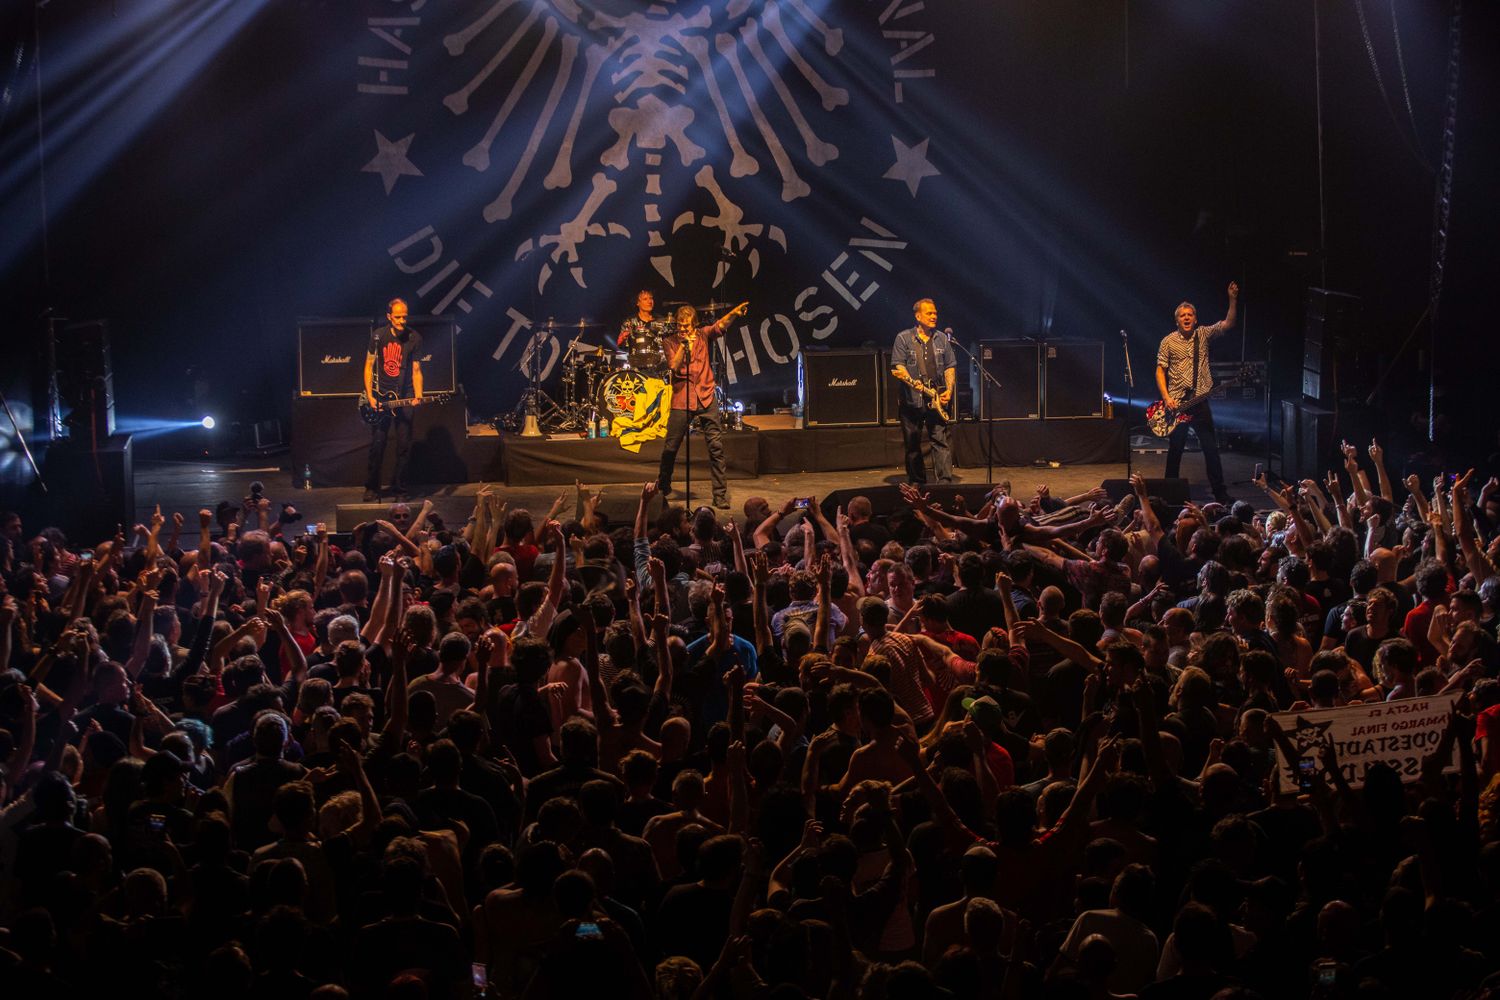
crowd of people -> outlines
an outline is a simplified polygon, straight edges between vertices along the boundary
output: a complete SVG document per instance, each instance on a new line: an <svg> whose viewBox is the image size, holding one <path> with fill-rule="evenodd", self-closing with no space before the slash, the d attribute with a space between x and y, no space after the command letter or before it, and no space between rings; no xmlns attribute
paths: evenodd
<svg viewBox="0 0 1500 1000"><path fill-rule="evenodd" d="M895 512L751 498L737 517L665 504L647 483L633 524L610 524L588 490L537 515L484 488L463 526L401 504L349 535L284 533L261 506L199 510L196 539L181 515L163 516L95 546L0 516L0 990L13 997L98 996L125 988L167 997L443 997L1116 998L1483 996L1500 988L1500 654L1500 480L1393 481L1375 444L1322 482L1262 483L1267 503L1168 507L1137 476L1124 499L997 488L978 509L907 486ZM1454 701L1442 739L1411 769L1347 766L1330 740L1286 783L1292 749L1279 713L1437 697Z"/></svg>

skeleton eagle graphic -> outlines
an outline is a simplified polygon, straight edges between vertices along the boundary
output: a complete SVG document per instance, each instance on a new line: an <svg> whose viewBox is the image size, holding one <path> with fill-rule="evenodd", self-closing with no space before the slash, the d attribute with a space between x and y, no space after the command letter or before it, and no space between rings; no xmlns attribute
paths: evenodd
<svg viewBox="0 0 1500 1000"><path fill-rule="evenodd" d="M495 0L470 23L442 39L447 54L460 67L478 66L461 86L442 101L454 116L490 121L462 158L465 166L488 174L496 147L520 151L508 177L482 213L490 224L511 218L518 192L538 177L545 191L564 191L588 185L582 208L555 231L528 238L515 249L516 260L542 250L538 292L563 265L580 288L586 286L580 249L587 243L615 236L633 240L643 226L652 265L668 284L675 285L669 236L694 224L712 231L721 248L713 287L723 281L731 258L744 254L753 275L759 271L761 246L772 243L787 251L786 234L776 225L750 221L729 193L734 181L773 169L779 177L781 202L792 203L812 191L796 160L818 168L838 157L838 148L816 135L807 115L815 103L828 113L848 103L849 94L820 75L802 50L821 42L821 54L835 58L844 46L841 32L822 21L806 0L707 0L581 4L575 0ZM682 212L667 221L661 207L673 200L662 184L666 156L691 170L693 183L713 200L712 212ZM616 140L596 158L580 154L575 145L584 116L604 114ZM542 108L524 138L514 112L534 87ZM731 155L724 178L714 168L723 163L693 137L717 147L720 136ZM508 69L509 89L485 86L503 64L525 59L519 70ZM741 128L758 133L760 156L746 147ZM698 120L704 94L717 120ZM626 202L621 189L641 190L643 200ZM617 210L641 211L638 217L612 217ZM539 72L551 56L551 80Z"/></svg>

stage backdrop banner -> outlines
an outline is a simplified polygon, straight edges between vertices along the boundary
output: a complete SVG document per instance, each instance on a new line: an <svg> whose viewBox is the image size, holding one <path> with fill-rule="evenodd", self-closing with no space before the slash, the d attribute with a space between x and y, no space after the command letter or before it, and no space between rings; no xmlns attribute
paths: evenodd
<svg viewBox="0 0 1500 1000"><path fill-rule="evenodd" d="M714 343L730 397L779 405L795 385L796 360L804 347L890 343L912 320L913 299L937 297L946 322L961 325L984 309L958 283L994 268L1022 286L1036 256L1019 226L974 229L980 210L956 181L971 162L977 126L972 115L955 113L957 97L997 78L995 59L953 61L966 44L961 21L923 4L831 4L793 0L711 0L689 4L491 0L475 4L436 4L418 0L362 0L348 6L346 28L356 49L341 84L354 92L344 186L365 206L367 232L363 261L420 314L454 314L460 325L459 373L476 414L509 409L533 374L552 393L571 344L609 345L642 287L654 290L659 317L675 305L752 304Z"/></svg>
<svg viewBox="0 0 1500 1000"><path fill-rule="evenodd" d="M1328 738L1333 741L1341 771L1352 788L1362 787L1368 768L1380 762L1394 768L1404 782L1419 778L1422 759L1437 749L1457 693L1444 695L1298 712L1281 713L1274 715L1298 752L1300 759L1319 760L1319 748ZM1280 754L1280 790L1292 794L1298 790L1298 761L1288 761ZM1455 758L1444 762L1444 774L1458 769Z"/></svg>

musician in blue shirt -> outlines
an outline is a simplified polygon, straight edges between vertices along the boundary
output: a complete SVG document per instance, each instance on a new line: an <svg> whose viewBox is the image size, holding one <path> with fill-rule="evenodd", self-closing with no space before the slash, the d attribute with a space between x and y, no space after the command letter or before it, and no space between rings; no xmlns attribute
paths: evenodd
<svg viewBox="0 0 1500 1000"><path fill-rule="evenodd" d="M938 311L932 298L922 298L913 305L916 326L898 333L893 350L891 362L895 376L903 382L899 411L905 450L908 482L920 485L926 484L926 472L921 453L921 444L924 428L930 441L934 476L942 483L954 482L947 413L951 415L956 369L954 354L946 334L936 328ZM925 393L915 386L918 381L931 392ZM945 411L940 414L934 403Z"/></svg>

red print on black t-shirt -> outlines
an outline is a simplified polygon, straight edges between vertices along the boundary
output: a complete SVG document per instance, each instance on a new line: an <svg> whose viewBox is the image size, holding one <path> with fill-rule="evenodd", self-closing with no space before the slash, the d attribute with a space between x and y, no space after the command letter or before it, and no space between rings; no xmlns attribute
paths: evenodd
<svg viewBox="0 0 1500 1000"><path fill-rule="evenodd" d="M401 371L403 356L403 348L399 341L392 340L385 345L383 351L383 369L386 376L392 378L399 378Z"/></svg>

